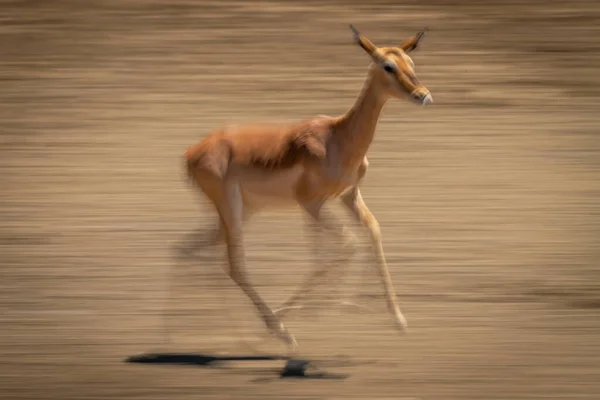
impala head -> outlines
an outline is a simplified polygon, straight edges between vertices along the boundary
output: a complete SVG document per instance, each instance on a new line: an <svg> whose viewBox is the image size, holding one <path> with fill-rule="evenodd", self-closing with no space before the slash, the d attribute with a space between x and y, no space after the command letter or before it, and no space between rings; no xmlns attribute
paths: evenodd
<svg viewBox="0 0 600 400"><path fill-rule="evenodd" d="M409 54L417 48L427 29L427 28L406 40L402 44L397 47L377 47L368 39L359 33L353 25L349 25L353 32L355 41L371 58L374 64L371 70L372 78L381 84L387 95L398 98L407 98L423 106L433 102L432 97L428 89L420 83L415 74L415 66Z"/></svg>

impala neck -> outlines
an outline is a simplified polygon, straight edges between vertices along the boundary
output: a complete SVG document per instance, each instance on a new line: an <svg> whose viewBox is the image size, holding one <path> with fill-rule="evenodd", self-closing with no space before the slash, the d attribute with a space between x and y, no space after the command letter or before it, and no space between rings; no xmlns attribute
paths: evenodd
<svg viewBox="0 0 600 400"><path fill-rule="evenodd" d="M366 154L373 140L378 120L382 110L388 98L383 92L374 78L369 74L362 90L351 109L339 118L336 125L336 134L339 135L339 143L341 147L344 158L349 162L360 162Z"/></svg>

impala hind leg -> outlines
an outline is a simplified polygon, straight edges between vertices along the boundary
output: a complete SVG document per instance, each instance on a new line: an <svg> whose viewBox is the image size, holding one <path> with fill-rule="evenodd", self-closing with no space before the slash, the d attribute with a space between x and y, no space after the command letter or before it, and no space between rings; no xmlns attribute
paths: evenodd
<svg viewBox="0 0 600 400"><path fill-rule="evenodd" d="M255 306L267 328L282 340L294 351L297 347L297 343L294 337L284 326L278 318L259 295L251 283L247 275L245 261L243 242L242 226L243 222L243 203L238 182L229 182L224 185L222 195L217 197L215 204L219 213L225 233L229 266L228 276L238 285Z"/></svg>
<svg viewBox="0 0 600 400"><path fill-rule="evenodd" d="M368 230L371 240L373 248L373 255L375 256L378 267L380 277L384 288L389 311L393 314L397 328L403 331L407 326L407 322L398 305L396 294L389 272L382 246L380 226L378 222L366 205L362 197L358 187L354 187L350 192L343 196L342 200L345 205L359 222Z"/></svg>
<svg viewBox="0 0 600 400"><path fill-rule="evenodd" d="M207 229L199 229L187 236L187 238L178 245L176 247L180 254L184 256L190 256L202 249L209 247L213 247L225 243L226 238L225 234L225 230L220 218L219 217L214 225ZM243 217L243 222L246 223L254 215L254 211L244 208Z"/></svg>
<svg viewBox="0 0 600 400"><path fill-rule="evenodd" d="M175 244L172 248L177 252L180 257L190 257L203 249L217 246L219 244L224 242L225 238L224 231L221 226L220 220L218 220L216 225L208 228L201 228L187 234L185 236L180 242Z"/></svg>

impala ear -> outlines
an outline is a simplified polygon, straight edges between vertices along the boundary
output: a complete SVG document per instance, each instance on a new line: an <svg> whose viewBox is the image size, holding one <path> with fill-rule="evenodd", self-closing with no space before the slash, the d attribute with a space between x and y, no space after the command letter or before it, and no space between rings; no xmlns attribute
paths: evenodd
<svg viewBox="0 0 600 400"><path fill-rule="evenodd" d="M358 31L354 25L350 24L349 26L353 33L355 42L361 47L362 47L369 56L375 60L373 61L381 62L383 59L383 57L376 46L367 38Z"/></svg>
<svg viewBox="0 0 600 400"><path fill-rule="evenodd" d="M426 27L421 31L414 36L410 38L405 41L399 46L404 52L408 53L415 50L419 46L420 42L424 36L425 34L429 29Z"/></svg>

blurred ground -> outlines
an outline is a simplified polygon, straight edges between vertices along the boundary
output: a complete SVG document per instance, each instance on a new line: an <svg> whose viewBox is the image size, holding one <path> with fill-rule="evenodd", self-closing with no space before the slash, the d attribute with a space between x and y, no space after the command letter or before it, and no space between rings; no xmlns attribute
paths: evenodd
<svg viewBox="0 0 600 400"><path fill-rule="evenodd" d="M0 289L0 391L2 399L193 399L274 398L321 399L596 399L600 396L599 307L600 140L598 136L600 44L600 5L592 1L506 1L502 2L390 1L194 1L177 0L33 1L0 2L0 185ZM347 380L276 380L281 361L244 361L225 363L220 368L125 364L126 357L152 351L245 355L282 352L277 341L252 342L260 351L246 348L240 337L266 339L263 327L243 296L222 275L220 253L208 252L185 258L174 249L198 229L207 230L214 221L201 197L183 180L182 155L186 148L223 122L265 119L299 119L318 114L339 115L351 105L362 86L369 60L352 42L347 23L354 23L378 45L396 44L426 25L432 30L415 58L420 79L433 92L435 107L420 108L398 101L387 104L369 157L371 165L362 193L381 224L388 260L411 331L404 338L392 330L374 271L361 279L361 300L375 309L374 315L325 311L292 315L288 320L307 357L317 358L328 372L348 374ZM312 267L300 215L263 214L247 225L247 250L253 281L272 305L278 304ZM348 280L356 278L367 257L365 247L350 263ZM171 340L165 342L163 311L167 309ZM172 282L173 298L167 303L167 282Z"/></svg>

